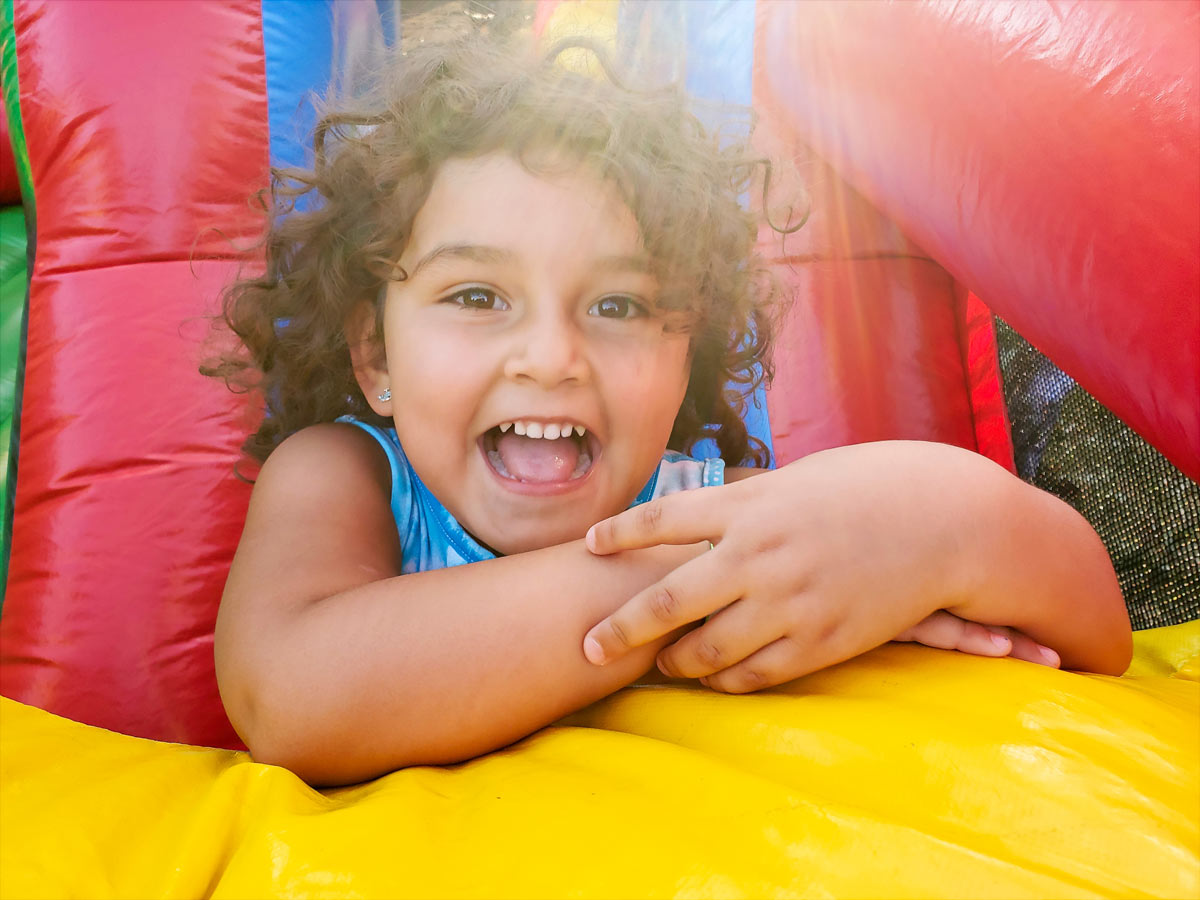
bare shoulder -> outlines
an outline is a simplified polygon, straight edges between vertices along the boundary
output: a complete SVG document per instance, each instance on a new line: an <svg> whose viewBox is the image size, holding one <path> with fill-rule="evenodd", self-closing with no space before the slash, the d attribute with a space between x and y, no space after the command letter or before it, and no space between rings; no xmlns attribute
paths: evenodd
<svg viewBox="0 0 1200 900"><path fill-rule="evenodd" d="M368 582L399 574L400 548L390 505L390 467L386 456L372 436L349 424L323 424L303 429L281 443L263 465L253 491L244 529L222 603L242 603L247 598L277 606L303 605Z"/></svg>
<svg viewBox="0 0 1200 900"><path fill-rule="evenodd" d="M771 470L749 467L726 467L724 471L724 479L726 484L737 482L753 476L761 474Z"/></svg>
<svg viewBox="0 0 1200 900"><path fill-rule="evenodd" d="M274 493L279 486L287 486L289 495L296 486L304 486L317 491L327 487L353 487L356 482L362 482L361 487L372 486L386 490L390 489L390 471L386 457L376 441L361 429L347 424L330 423L311 426L288 437L272 453L263 465L254 492Z"/></svg>

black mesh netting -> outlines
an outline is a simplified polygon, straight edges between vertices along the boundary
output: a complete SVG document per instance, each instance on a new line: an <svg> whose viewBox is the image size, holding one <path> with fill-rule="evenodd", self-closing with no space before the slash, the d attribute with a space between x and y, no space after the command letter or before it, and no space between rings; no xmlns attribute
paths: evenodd
<svg viewBox="0 0 1200 900"><path fill-rule="evenodd" d="M1098 532L1112 557L1135 630L1200 619L1200 488L1002 321L996 321L1005 395L1011 418L1016 461L1020 477L1064 499L1084 515Z"/></svg>

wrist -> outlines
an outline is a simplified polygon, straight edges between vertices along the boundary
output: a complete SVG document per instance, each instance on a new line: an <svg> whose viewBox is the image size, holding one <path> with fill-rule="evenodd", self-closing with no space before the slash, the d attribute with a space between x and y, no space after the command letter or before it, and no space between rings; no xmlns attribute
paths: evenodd
<svg viewBox="0 0 1200 900"><path fill-rule="evenodd" d="M970 612L994 585L998 575L997 567L1006 557L1006 530L1011 528L1014 517L1020 519L1021 493L1029 487L990 460L970 450L940 444L940 452L930 461L934 467L931 514L940 518L940 539L935 542L937 557L931 561L933 609L923 610L928 615L942 608L964 618L972 618Z"/></svg>
<svg viewBox="0 0 1200 900"><path fill-rule="evenodd" d="M1020 585L1029 552L1021 546L1040 530L1043 501L1050 498L985 458L972 453L971 465L964 467L964 478L958 494L958 546L948 570L952 591L944 608L961 617L986 624L1013 626L1020 624L1008 617L996 622L997 598L1003 599L1003 608L1023 604L1029 585Z"/></svg>

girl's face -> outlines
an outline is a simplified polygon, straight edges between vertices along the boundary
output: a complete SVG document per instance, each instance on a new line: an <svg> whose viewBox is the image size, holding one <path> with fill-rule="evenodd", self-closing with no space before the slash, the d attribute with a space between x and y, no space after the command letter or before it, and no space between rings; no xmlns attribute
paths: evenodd
<svg viewBox="0 0 1200 900"><path fill-rule="evenodd" d="M689 380L688 335L668 332L653 308L658 287L649 271L635 218L611 186L582 170L545 177L531 174L510 156L499 154L446 162L439 171L399 262L409 278L389 285L383 320L387 371L381 382L393 392L389 403L376 403L374 390L367 395L378 412L392 416L405 453L422 481L471 534L498 552L511 554L581 538L592 523L626 508L653 473L664 450Z"/></svg>

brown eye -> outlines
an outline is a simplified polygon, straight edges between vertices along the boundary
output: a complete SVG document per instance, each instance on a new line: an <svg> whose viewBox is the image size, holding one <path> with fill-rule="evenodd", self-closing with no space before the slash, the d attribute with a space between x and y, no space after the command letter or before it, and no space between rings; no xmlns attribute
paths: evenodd
<svg viewBox="0 0 1200 900"><path fill-rule="evenodd" d="M454 293L448 296L442 301L468 309L489 311L494 310L506 310L510 308L506 301L501 298L494 290L478 287L471 287Z"/></svg>
<svg viewBox="0 0 1200 900"><path fill-rule="evenodd" d="M625 295L610 295L600 299L588 309L588 314L604 318L623 319L638 317L645 315L645 311L643 307L630 297Z"/></svg>

